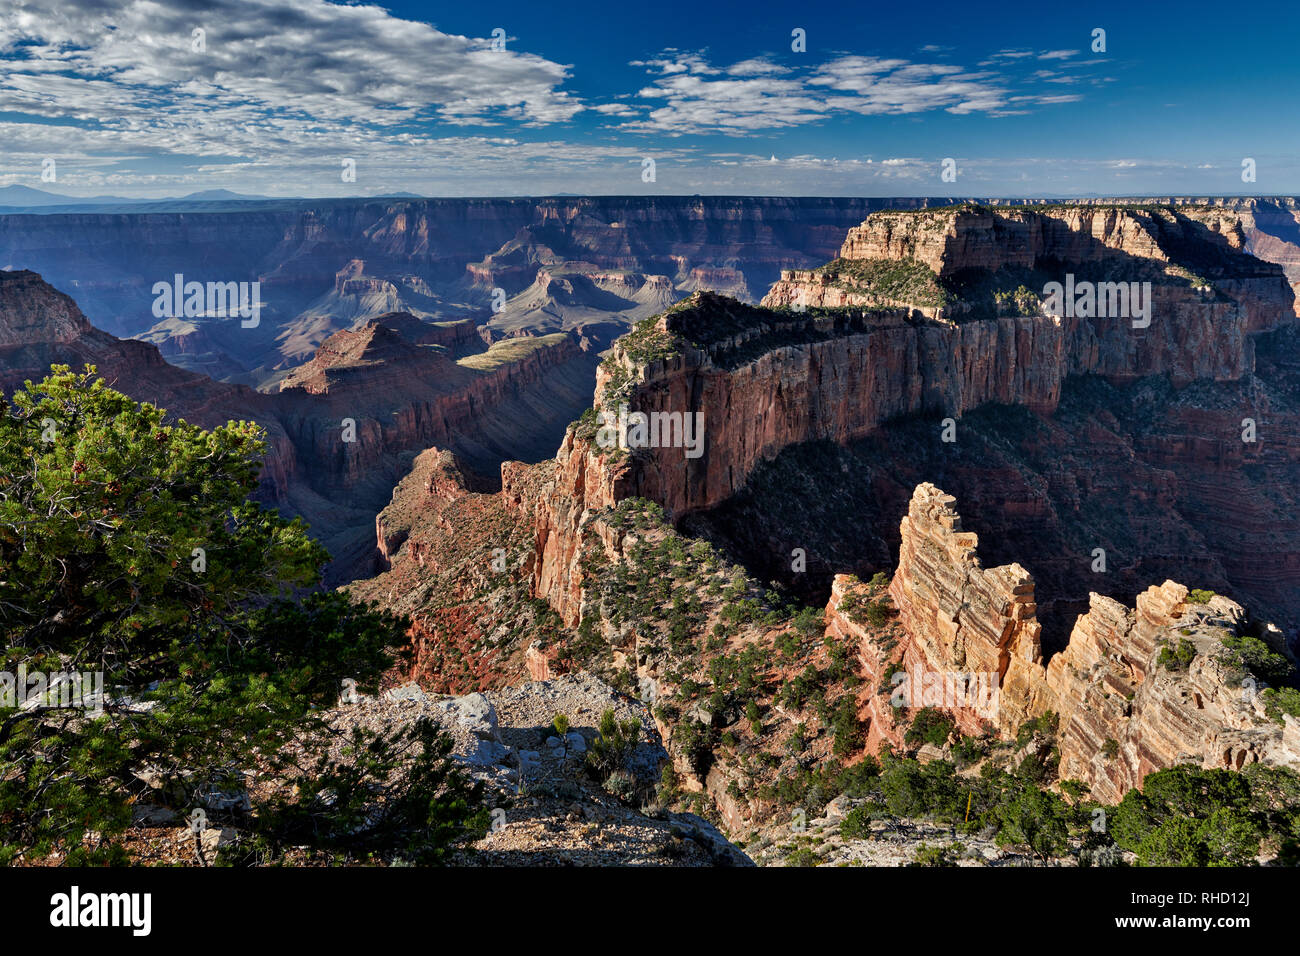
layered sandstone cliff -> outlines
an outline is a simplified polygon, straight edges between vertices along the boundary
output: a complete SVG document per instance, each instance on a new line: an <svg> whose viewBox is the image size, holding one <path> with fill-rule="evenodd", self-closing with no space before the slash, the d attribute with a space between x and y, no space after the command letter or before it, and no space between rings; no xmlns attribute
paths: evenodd
<svg viewBox="0 0 1300 956"><path fill-rule="evenodd" d="M993 213L876 214L864 226L884 252L915 249L892 240L891 221L946 224L959 249L921 250L942 260L938 273L996 266L1007 261L1037 262L1076 253L1072 244L1054 234L1090 224L1102 237L1078 241L1108 251L1117 242L1152 275L1151 326L1135 329L1131 317L1028 314L959 321L928 318L920 310L890 309L804 312L754 309L716 296L698 294L618 345L598 383L597 404L608 409L626 398L631 412L703 414L708 446L701 459L685 461L679 449L646 449L633 462L633 492L659 501L677 517L732 497L759 463L794 443L827 439L842 443L868 434L886 420L902 415L932 413L955 417L986 403L1015 404L1049 415L1056 407L1067 376L1094 373L1119 381L1166 374L1176 385L1198 380L1236 380L1254 370L1253 333L1274 329L1293 320L1293 297L1279 269L1242 255L1209 231L1180 219L1162 232L1144 221L1126 222L1119 210L1083 223L1035 214L1038 228L1028 228L1021 213L1008 237ZM1184 246L1195 241L1197 267L1214 272L1217 292L1207 294L1180 276L1161 272L1170 248L1182 250L1167 233L1176 226ZM647 362L636 351L648 340L658 349ZM868 241L858 234L845 243L848 254ZM765 302L785 300L779 283ZM618 394L607 394L611 381L619 384Z"/></svg>
<svg viewBox="0 0 1300 956"><path fill-rule="evenodd" d="M624 450L602 447L594 421L571 427L554 462L531 469L503 469L505 504L532 526L533 549L525 568L531 593L545 599L572 628L597 607L590 567L621 558L621 534L606 519L621 501L640 496L662 504L675 519L725 501L743 487L755 467L789 447L822 438L840 444L875 433L900 416L929 412L958 416L986 403L1016 404L1051 417L1067 377L1078 372L1106 373L1120 383L1158 374L1173 382L1232 380L1254 368L1253 335L1286 325L1292 317L1290 292L1279 270L1244 257L1228 223L1214 230L1176 219L1157 226L1115 210L1110 215L1026 228L1022 216L1009 232L1073 255L1065 239L1042 236L1088 222L1086 243L1147 260L1142 267L1157 287L1156 306L1175 304L1168 327L1133 330L1131 324L1040 314L934 319L917 309L771 310L748 307L716 296L697 295L622 339L598 378L596 408L602 412L700 413L705 423L705 453L689 458L681 446ZM1027 719L1060 713L1061 773L1089 784L1099 799L1116 800L1153 770L1187 760L1210 766L1295 762L1295 720L1269 715L1257 700L1246 715L1229 711L1233 690L1217 650L1219 618L1244 619L1240 607L1219 597L1204 607L1185 601L1186 589L1169 582L1139 595L1135 612L1099 594L1075 626L1068 648L1047 661L1032 576L1018 563L986 568L950 497L922 482L901 525L898 571L891 589L905 638L895 647L863 646L859 659L869 685L901 672L916 676L985 674L997 682L997 707L950 707L959 730L1012 736ZM902 745L903 723L885 696L863 700L872 744ZM842 577L836 581L827 610L829 635L866 642L868 633L841 610L855 587ZM1158 666L1159 651L1186 630L1202 648L1185 674ZM1215 292L1205 297L1175 271L1160 285L1169 263L1190 262L1216 274ZM992 270L1020 253L990 251L986 240L968 236L960 253ZM1149 331L1160 344L1134 349L1128 338ZM984 225L995 242L1010 242L999 227ZM1156 503L1171 493L1157 484L1148 495ZM871 254L901 248L891 239Z"/></svg>
<svg viewBox="0 0 1300 956"><path fill-rule="evenodd" d="M1208 768L1240 769L1251 762L1300 768L1300 721L1288 714L1268 712L1261 686L1230 661L1223 640L1244 630L1247 614L1238 604L1220 596L1193 604L1187 588L1170 580L1139 595L1134 610L1094 592L1089 612L1078 617L1067 647L1045 664L1039 646L1031 575L1018 565L986 569L980 563L975 535L964 531L953 498L929 484L918 485L903 523L899 564L890 589L906 634L901 648L887 655L843 607L858 585L841 577L827 611L831 632L857 636L867 676L882 672L882 660L896 660L906 669L909 687L950 686L964 678L987 678L999 688L995 707L976 709L962 699L908 700L911 706L932 705L951 713L960 731L973 734L992 726L1002 737L1013 737L1024 720L1054 712L1059 718L1060 778L1082 780L1100 802L1115 803L1153 771L1188 762ZM868 716L886 725L873 736L896 743L896 717L877 699ZM1161 661L1161 650L1188 643L1196 654L1186 667Z"/></svg>
<svg viewBox="0 0 1300 956"><path fill-rule="evenodd" d="M925 686L919 675L930 673L995 675L1001 698L992 721L1001 733L1013 733L1025 719L1042 710L1043 663L1032 576L1018 564L985 569L977 555L978 535L964 530L953 498L928 483L918 486L902 525L902 542L897 569L890 589L905 629L912 638L902 658L916 688ZM987 716L974 712L979 708L957 708L958 727L977 733Z"/></svg>
<svg viewBox="0 0 1300 956"><path fill-rule="evenodd" d="M1294 321L1293 297L1281 270L1241 252L1236 231L1225 221L1212 228L1169 210L1138 212L1115 208L1040 212L972 210L874 214L847 241L841 255L905 256L940 276L967 276L1008 268L1099 269L1093 276L1138 276L1152 285L1151 325L1136 329L1128 316L1049 315L1041 306L1021 314L982 315L977 309L953 319L927 317L920 309L813 309L757 308L700 292L619 341L597 376L596 408L606 414L643 413L653 421L700 416L703 450L689 457L681 441L611 453L597 445L595 427L580 428L565 437L553 495L558 504L541 509L537 590L573 621L578 613L571 540L582 517L628 495L648 498L664 506L675 520L719 506L743 490L757 467L793 446L823 440L843 445L874 434L888 422L919 414L957 419L986 404L1017 405L1047 417L1056 411L1066 379L1083 374L1103 375L1118 384L1161 375L1177 386L1199 381L1231 382L1251 374L1255 361L1254 336ZM767 301L781 300L780 283Z"/></svg>

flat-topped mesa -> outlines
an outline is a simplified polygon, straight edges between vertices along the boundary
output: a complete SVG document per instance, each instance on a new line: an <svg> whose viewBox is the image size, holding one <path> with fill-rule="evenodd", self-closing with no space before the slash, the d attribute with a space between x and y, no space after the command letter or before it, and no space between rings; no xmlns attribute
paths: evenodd
<svg viewBox="0 0 1300 956"><path fill-rule="evenodd" d="M964 206L933 210L875 213L848 234L838 259L815 270L786 270L764 300L764 305L855 306L892 304L916 308L933 317L963 319L1004 313L1045 314L1043 287L1050 281L1065 283L1068 272L1081 282L1110 283L1152 282L1154 298L1145 345L1128 345L1129 354L1151 349L1167 338L1158 325L1174 325L1199 311L1197 343L1224 333L1224 355L1230 355L1240 334L1269 330L1294 317L1293 302L1282 268L1242 253L1248 242L1241 219L1231 211L1203 206L1072 205L998 208ZM1075 369L1119 376L1136 370L1114 360L1143 361L1141 353L1099 357L1103 367ZM1100 339L1106 339L1112 325L1097 309L1079 315ZM1215 376L1193 371L1191 377L1225 377L1236 365ZM1213 309L1230 299L1236 310ZM1167 370L1180 375L1179 362ZM1170 350L1168 342L1155 351Z"/></svg>
<svg viewBox="0 0 1300 956"><path fill-rule="evenodd" d="M1011 317L961 326L928 320L914 311L894 309L793 312L756 308L708 293L698 293L619 340L597 377L596 408L610 414L643 412L652 422L698 421L701 447L641 447L627 457L615 456L626 494L643 496L662 504L675 518L725 501L742 487L755 467L791 445L821 439L844 443L865 436L892 417L921 412L956 416L987 402L1018 404L1046 412L1056 408L1063 378L1061 326L1053 321ZM595 423L586 431L593 451L599 453Z"/></svg>
<svg viewBox="0 0 1300 956"><path fill-rule="evenodd" d="M793 445L821 440L844 444L866 437L892 418L920 414L955 418L988 403L1019 405L1044 415L1056 411L1068 375L1090 373L1125 381L1162 373L1179 385L1199 379L1240 379L1254 367L1253 331L1293 320L1293 296L1280 269L1240 252L1225 221L1212 228L1169 210L1081 207L1062 210L946 210L869 217L845 247L847 255L921 253L918 259L853 261L881 263L860 273L874 295L882 286L892 293L855 308L783 308L777 283L764 309L711 293L698 292L620 338L598 372L595 411L565 437L550 503L539 509L539 569L535 588L569 619L578 612L580 585L568 575L576 545L559 546L583 516L635 495L661 504L674 519L724 503L744 487L756 467ZM1150 324L1136 329L1133 316L1047 315L1045 300L1027 288L1043 289L1047 276L1065 285L1076 270L1079 280L1150 281ZM647 415L646 442L630 450L601 447L601 411L625 428L621 413ZM951 295L955 321L928 316L916 289ZM943 255L937 273L921 259ZM697 445L684 447L688 422ZM908 308L888 304L906 297L913 300Z"/></svg>
<svg viewBox="0 0 1300 956"><path fill-rule="evenodd" d="M974 733L987 723L1003 738L1013 738L1024 720L1053 712L1059 716L1060 778L1084 781L1096 799L1113 804L1153 771L1184 763L1237 770L1251 762L1300 767L1300 721L1270 706L1258 683L1234 661L1226 640L1241 633L1247 614L1238 604L1218 595L1195 603L1184 586L1169 580L1138 595L1135 609L1093 593L1089 613L1079 616L1066 648L1043 667L1030 574L1017 564L984 570L976 552L976 535L963 531L953 498L928 483L917 486L903 522L899 564L890 589L906 635L891 657L907 670L908 706L935 706L950 713L961 732ZM887 656L867 631L840 612L856 586L841 577L828 610L828 626L860 637L860 656L869 675L879 672ZM944 695L964 677L976 688L987 688L994 673L998 678L995 704ZM896 744L900 733L897 714L881 714L884 730L873 736Z"/></svg>
<svg viewBox="0 0 1300 956"><path fill-rule="evenodd" d="M987 402L1020 405L1042 413L1054 412L1066 377L1090 372L1120 381L1164 374L1179 386L1199 379L1238 380L1255 367L1252 334L1293 320L1293 296L1281 269L1240 252L1230 228L1216 218L1217 229L1165 209L1070 207L1047 211L966 209L873 215L846 241L840 274L854 273L868 290L863 307L835 309L754 308L711 293L697 293L655 318L646 320L618 342L598 377L597 409L644 413L660 421L697 420L703 424L704 448L688 458L681 447L643 447L632 456L624 482L630 493L654 499L676 516L719 504L741 489L755 466L792 444L820 440L846 442L865 436L891 417L920 413L957 417ZM765 302L776 307L791 300L778 284ZM1085 307L1082 291L1090 282L1100 290ZM1036 293L1059 281L1059 300ZM870 253L914 258L849 259Z"/></svg>

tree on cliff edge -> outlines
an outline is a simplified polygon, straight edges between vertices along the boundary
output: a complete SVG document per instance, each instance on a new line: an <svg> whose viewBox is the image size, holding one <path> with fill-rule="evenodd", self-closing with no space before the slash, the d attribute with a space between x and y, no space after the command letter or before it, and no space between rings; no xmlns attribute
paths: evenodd
<svg viewBox="0 0 1300 956"><path fill-rule="evenodd" d="M264 449L262 432L254 423L234 422L209 430L167 420L163 411L116 392L95 376L55 365L50 376L0 404L0 667L10 691L0 702L0 863L56 858L71 863L124 863L123 839L136 804L168 807L187 819L196 809L220 817L222 790L252 765L285 776L307 772L293 800L273 800L238 820L262 860L278 856L286 846L307 846L318 859L401 857L436 862L459 838L482 829L480 793L447 758L448 740L427 724L349 741L366 759L343 765L327 755L330 730L319 711L336 703L347 677L366 687L391 664L408 622L330 592L291 597L316 585L327 554L302 524L250 503ZM53 675L43 687L18 677L102 672L103 698L58 698Z"/></svg>

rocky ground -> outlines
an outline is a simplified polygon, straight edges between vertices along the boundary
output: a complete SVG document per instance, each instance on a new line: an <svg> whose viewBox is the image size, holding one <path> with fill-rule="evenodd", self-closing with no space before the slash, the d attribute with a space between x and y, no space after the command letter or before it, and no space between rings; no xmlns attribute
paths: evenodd
<svg viewBox="0 0 1300 956"><path fill-rule="evenodd" d="M751 861L711 824L695 814L668 812L654 804L654 785L666 753L646 707L587 674L574 674L499 690L454 697L428 695L411 683L374 697L362 697L337 711L339 724L377 727L426 716L438 722L455 740L455 753L487 787L494 818L490 832L456 860L459 865L516 866L651 865L752 865ZM611 708L620 720L635 718L642 724L641 741L631 757L621 795L613 794L585 769L585 758L603 713ZM569 718L569 732L561 738L552 727L557 714Z"/></svg>
<svg viewBox="0 0 1300 956"><path fill-rule="evenodd" d="M752 861L706 820L694 814L668 811L655 798L655 787L666 752L645 706L584 673L492 691L458 696L428 694L411 682L372 696L358 693L327 716L336 731L333 757L342 757L350 729L389 730L420 717L434 720L454 741L453 753L485 787L493 822L486 836L457 854L454 866L753 866ZM229 811L249 808L250 795L261 796L284 782L247 772L212 792L206 804L212 812L198 838L186 819L162 803L139 802L135 808L135 824L126 841L133 862L146 865L212 865L220 848L240 841L241 832ZM640 739L621 772L604 783L586 768L586 753L599 734L600 717L610 708L620 720L640 723ZM569 718L568 732L561 737L553 727L557 714Z"/></svg>

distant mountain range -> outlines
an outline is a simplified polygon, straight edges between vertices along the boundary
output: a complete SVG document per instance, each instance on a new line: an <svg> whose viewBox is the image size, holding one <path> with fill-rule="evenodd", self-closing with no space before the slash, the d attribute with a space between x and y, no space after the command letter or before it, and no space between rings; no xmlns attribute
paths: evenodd
<svg viewBox="0 0 1300 956"><path fill-rule="evenodd" d="M258 202L302 202L305 197L274 197L238 193L225 189L211 189L190 193L179 197L135 198L108 195L87 197L69 196L16 184L0 188L0 211L10 214L58 214L88 211L103 212L112 211L112 207L129 207L134 211L176 211L182 207L197 204L211 209L211 204ZM382 197L359 197L364 198L421 198L416 194L405 192L395 192Z"/></svg>

